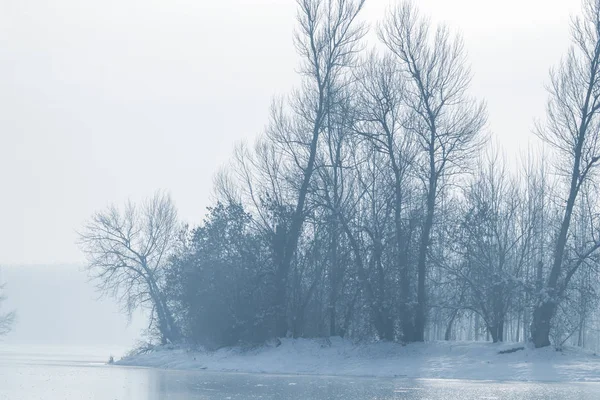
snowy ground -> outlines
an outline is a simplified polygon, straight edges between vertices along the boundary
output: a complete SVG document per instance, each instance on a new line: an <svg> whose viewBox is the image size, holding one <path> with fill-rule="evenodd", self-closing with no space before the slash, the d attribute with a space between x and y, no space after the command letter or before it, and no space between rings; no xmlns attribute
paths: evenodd
<svg viewBox="0 0 600 400"><path fill-rule="evenodd" d="M357 344L338 338L332 338L330 344L323 340L293 339L283 339L280 346L265 346L250 350L232 348L209 352L159 348L152 352L123 359L117 364L173 369L205 369L213 371L265 373L276 374L306 374L358 376L464 379L522 381L579 381L600 382L600 357L592 353L573 348L566 348L560 353L553 348L535 349L527 347L523 350L508 354L498 354L499 351L517 347L524 344L496 344L477 342L433 342L405 345L390 343Z"/></svg>

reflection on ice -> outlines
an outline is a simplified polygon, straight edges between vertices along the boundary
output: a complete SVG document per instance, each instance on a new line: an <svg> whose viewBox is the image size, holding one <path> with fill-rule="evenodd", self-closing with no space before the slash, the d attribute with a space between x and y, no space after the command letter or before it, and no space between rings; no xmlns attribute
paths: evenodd
<svg viewBox="0 0 600 400"><path fill-rule="evenodd" d="M539 400L594 400L600 398L600 384L538 383L485 382L452 380L418 380L276 375L258 375L235 373L216 373L208 371L179 371L121 367L104 365L92 357L83 357L72 352L62 357L40 354L20 354L3 350L0 354L0 399L23 400L37 399L54 400L79 400L83 399L112 400L217 400L226 399L235 400L258 399L268 400L283 399L296 400L343 399L347 400L370 399L375 400L474 399Z"/></svg>

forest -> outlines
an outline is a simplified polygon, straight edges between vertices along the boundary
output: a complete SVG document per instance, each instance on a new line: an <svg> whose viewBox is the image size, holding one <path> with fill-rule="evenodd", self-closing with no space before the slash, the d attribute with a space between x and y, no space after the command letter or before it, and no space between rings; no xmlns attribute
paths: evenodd
<svg viewBox="0 0 600 400"><path fill-rule="evenodd" d="M366 0L298 0L294 44L298 54L301 83L266 110L266 128L254 142L236 145L230 163L214 178L214 203L199 225L182 225L171 197L161 190L143 203L112 206L93 215L79 233L79 244L87 256L89 273L103 293L117 297L127 313L145 307L152 315L149 333L160 343L183 343L215 349L225 346L262 343L276 337L342 337L358 340L396 341L404 343L441 340L531 341L535 347L571 345L600 350L600 201L597 172L600 161L600 0L584 0L581 15L572 19L570 48L551 70L547 83L548 98L545 118L536 123L537 146L514 162L496 143L487 119L485 100L470 95L472 76L463 39L453 28L432 23L413 2L393 4L383 20L369 25L360 17Z"/></svg>

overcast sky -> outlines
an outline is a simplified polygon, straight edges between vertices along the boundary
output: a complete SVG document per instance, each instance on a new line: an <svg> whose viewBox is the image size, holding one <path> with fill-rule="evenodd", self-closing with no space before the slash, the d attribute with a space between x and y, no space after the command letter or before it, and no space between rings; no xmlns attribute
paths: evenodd
<svg viewBox="0 0 600 400"><path fill-rule="evenodd" d="M75 232L92 212L113 202L144 198L160 188L170 190L184 221L199 223L209 202L213 175L228 159L235 142L258 135L266 124L271 96L288 93L296 81L297 60L292 43L295 12L294 0L61 0L1 0L0 11L0 264L82 262L82 256L75 244ZM510 154L527 147L534 117L542 117L546 95L543 88L550 67L558 62L568 45L569 16L579 10L579 0L419 0L420 8L435 19L463 32L474 76L472 93L488 101L490 129ZM364 17L373 24L383 16L389 0L367 0Z"/></svg>

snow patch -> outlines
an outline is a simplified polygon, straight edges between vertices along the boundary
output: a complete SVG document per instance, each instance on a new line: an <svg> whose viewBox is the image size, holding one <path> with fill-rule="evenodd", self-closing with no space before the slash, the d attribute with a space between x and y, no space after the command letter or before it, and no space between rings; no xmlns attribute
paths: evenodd
<svg viewBox="0 0 600 400"><path fill-rule="evenodd" d="M237 347L220 349L214 352L189 350L182 348L158 348L148 353L127 357L114 363L120 365L191 370L207 369L212 371L281 374L310 374L344 376L360 376L522 381L577 381L600 382L600 357L584 350L567 347L560 352L552 348L534 349L530 345L519 351L505 354L498 353L524 345L515 343L495 344L483 342L432 342L403 345L395 343L356 343L340 338L331 338L331 346L323 346L323 341L316 339L281 339L281 344L275 347L266 345L252 349L244 349Z"/></svg>

